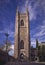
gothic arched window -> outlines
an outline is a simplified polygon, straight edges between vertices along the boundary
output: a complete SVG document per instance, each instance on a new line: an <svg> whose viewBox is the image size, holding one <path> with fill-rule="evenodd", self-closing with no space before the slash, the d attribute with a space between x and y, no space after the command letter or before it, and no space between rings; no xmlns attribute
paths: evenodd
<svg viewBox="0 0 45 65"><path fill-rule="evenodd" d="M24 26L24 22L25 21L21 20L21 26Z"/></svg>
<svg viewBox="0 0 45 65"><path fill-rule="evenodd" d="M20 42L20 49L24 49L24 41L22 39Z"/></svg>

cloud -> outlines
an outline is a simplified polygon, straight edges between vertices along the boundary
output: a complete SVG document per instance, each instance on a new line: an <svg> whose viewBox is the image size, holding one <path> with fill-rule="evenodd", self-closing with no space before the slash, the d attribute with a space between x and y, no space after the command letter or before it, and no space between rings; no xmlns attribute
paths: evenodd
<svg viewBox="0 0 45 65"><path fill-rule="evenodd" d="M43 26L45 24L45 20L43 20Z"/></svg>
<svg viewBox="0 0 45 65"><path fill-rule="evenodd" d="M45 20L45 0L38 0L34 2L36 3L33 4L31 3L35 1L32 0L32 2L30 1L28 5L28 6L29 13L30 21L33 20L37 20L37 15L40 14L38 15L44 18ZM33 5L33 6L32 7L32 5ZM42 15L43 16L41 16L41 15Z"/></svg>
<svg viewBox="0 0 45 65"><path fill-rule="evenodd" d="M41 37L45 36L45 20L42 21L42 25L40 25L33 30L32 30L33 33L35 34L33 34L33 37L36 37L36 38L39 37L40 39ZM35 31L33 32L33 31ZM34 32L35 32L35 33Z"/></svg>
<svg viewBox="0 0 45 65"><path fill-rule="evenodd" d="M14 49L14 45L11 45L10 47L13 51Z"/></svg>
<svg viewBox="0 0 45 65"><path fill-rule="evenodd" d="M34 20L37 19L38 14L40 17L45 19L45 0L38 0L34 1L32 0L31 4L32 8L29 10L33 9L32 10L30 13L32 12L31 16L33 14L34 15L31 20L34 18ZM34 4L32 3L35 2Z"/></svg>
<svg viewBox="0 0 45 65"><path fill-rule="evenodd" d="M14 39L14 34L15 32L8 30L8 32L5 32L9 34L9 37L13 37Z"/></svg>
<svg viewBox="0 0 45 65"><path fill-rule="evenodd" d="M8 51L10 52L8 53L10 56L14 56L14 50L10 50L12 51Z"/></svg>
<svg viewBox="0 0 45 65"><path fill-rule="evenodd" d="M30 4L28 8L29 12L30 22L32 20L36 20L36 13L34 9L33 9L31 5Z"/></svg>
<svg viewBox="0 0 45 65"><path fill-rule="evenodd" d="M21 12L25 13L26 11L27 6L28 7L29 15L29 17L30 21L34 19L35 21L36 17L36 10L35 12L34 7L33 9L29 1L30 0L27 0L24 2L26 3L22 5L24 6L19 6Z"/></svg>
<svg viewBox="0 0 45 65"><path fill-rule="evenodd" d="M44 43L45 39L45 19L44 21L43 19L42 24L38 25L36 28L31 30L31 41L33 41L33 42L37 39L40 41L38 42L42 42L43 41Z"/></svg>
<svg viewBox="0 0 45 65"><path fill-rule="evenodd" d="M32 41L31 43L31 47L32 45L35 49L36 45L36 41Z"/></svg>
<svg viewBox="0 0 45 65"><path fill-rule="evenodd" d="M14 29L13 25L14 27L14 25L11 21L10 26L7 27L9 28L5 28L5 32L8 32L9 36L10 37L14 37L14 32L15 34Z"/></svg>
<svg viewBox="0 0 45 65"><path fill-rule="evenodd" d="M34 5L33 6L36 10L36 7L42 6L41 7L45 8L45 0L39 0L35 1ZM33 2L33 1L32 0L32 2Z"/></svg>
<svg viewBox="0 0 45 65"><path fill-rule="evenodd" d="M8 54L12 56L14 55L14 45L11 45L10 48L11 49Z"/></svg>
<svg viewBox="0 0 45 65"><path fill-rule="evenodd" d="M45 0L37 0L37 1L35 1L35 3L34 3L32 8L35 14L33 17L35 17L36 16L36 21L38 21L37 24L35 23L37 26L36 26L34 24L35 28L34 28L31 30L31 35L32 37L31 38L34 38L31 40L32 41L37 38L39 41L45 41L44 39L45 39ZM33 3L33 0L32 0ZM32 19L33 20L33 18ZM39 16L38 16L39 15ZM38 17L37 16L38 16ZM38 24L38 25L37 24Z"/></svg>
<svg viewBox="0 0 45 65"><path fill-rule="evenodd" d="M26 0L25 7L28 7L29 0Z"/></svg>
<svg viewBox="0 0 45 65"><path fill-rule="evenodd" d="M2 28L3 26L3 30L0 30L0 33L8 33L9 35L9 37L14 37L14 23L10 22L11 23L3 21L2 24L3 24Z"/></svg>
<svg viewBox="0 0 45 65"><path fill-rule="evenodd" d="M9 37L13 37L14 39L14 34L15 32L8 30L7 32L7 28L6 30L0 31L0 34L3 34L8 33L9 35Z"/></svg>
<svg viewBox="0 0 45 65"><path fill-rule="evenodd" d="M36 40L33 36L31 39L30 37L31 43L31 47L32 45L35 49L36 45Z"/></svg>

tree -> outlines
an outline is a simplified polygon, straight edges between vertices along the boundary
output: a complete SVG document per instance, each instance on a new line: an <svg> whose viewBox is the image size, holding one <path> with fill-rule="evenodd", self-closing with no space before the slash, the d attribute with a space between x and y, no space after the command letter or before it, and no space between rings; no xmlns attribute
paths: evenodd
<svg viewBox="0 0 45 65"><path fill-rule="evenodd" d="M5 33L6 39L4 46L3 44L1 48L2 50L7 52L8 54L9 50L12 50L10 49L11 43L8 39L9 35L8 33Z"/></svg>

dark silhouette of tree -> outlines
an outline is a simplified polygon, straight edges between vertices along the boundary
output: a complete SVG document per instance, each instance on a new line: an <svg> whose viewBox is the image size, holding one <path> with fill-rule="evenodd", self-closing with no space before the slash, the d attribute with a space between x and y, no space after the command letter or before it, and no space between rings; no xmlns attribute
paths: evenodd
<svg viewBox="0 0 45 65"><path fill-rule="evenodd" d="M7 53L10 49L11 42L8 40L9 34L7 33L5 33L6 39L6 44L5 42L6 47L6 51Z"/></svg>
<svg viewBox="0 0 45 65"><path fill-rule="evenodd" d="M8 39L9 35L8 33L4 33L6 37L6 39L4 45L2 45L1 49L7 52L7 53L11 50L10 45L11 47L11 43Z"/></svg>

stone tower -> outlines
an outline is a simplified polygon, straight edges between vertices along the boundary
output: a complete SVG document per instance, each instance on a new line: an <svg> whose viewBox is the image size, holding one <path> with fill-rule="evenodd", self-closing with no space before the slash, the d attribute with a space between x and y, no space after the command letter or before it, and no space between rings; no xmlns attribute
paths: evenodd
<svg viewBox="0 0 45 65"><path fill-rule="evenodd" d="M15 38L14 51L14 56L16 59L21 58L21 56L28 59L30 58L30 26L29 17L28 8L25 13L20 13L18 10L18 8L16 12L16 17L15 30Z"/></svg>

